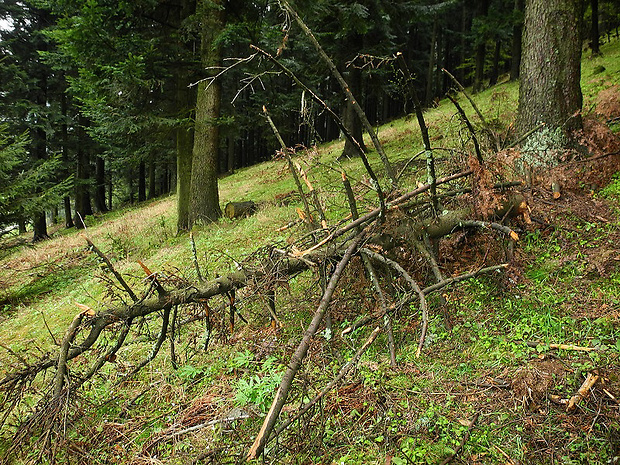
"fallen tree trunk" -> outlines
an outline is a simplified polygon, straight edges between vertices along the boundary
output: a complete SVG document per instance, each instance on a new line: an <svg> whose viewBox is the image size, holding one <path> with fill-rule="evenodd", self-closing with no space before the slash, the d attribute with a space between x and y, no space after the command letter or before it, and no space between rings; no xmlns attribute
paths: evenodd
<svg viewBox="0 0 620 465"><path fill-rule="evenodd" d="M231 202L226 205L224 211L224 216L230 219L233 219L251 216L256 212L257 206L255 202L251 201L245 201L241 202Z"/></svg>

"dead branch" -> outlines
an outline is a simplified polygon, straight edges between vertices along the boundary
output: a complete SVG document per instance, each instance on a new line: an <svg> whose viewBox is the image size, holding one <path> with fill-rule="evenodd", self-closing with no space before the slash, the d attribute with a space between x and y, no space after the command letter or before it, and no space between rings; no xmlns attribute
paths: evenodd
<svg viewBox="0 0 620 465"><path fill-rule="evenodd" d="M118 273L111 262L106 255L102 253L88 237L84 236L90 248L103 260L107 267L115 277L124 289L135 303L138 299L132 289L128 285L120 273Z"/></svg>
<svg viewBox="0 0 620 465"><path fill-rule="evenodd" d="M476 424L480 415L480 412L476 412L476 413L471 421L465 434L461 442L454 452L453 454L452 454L442 462L441 461L441 465L446 465L456 458L462 449L469 439L470 435Z"/></svg>
<svg viewBox="0 0 620 465"><path fill-rule="evenodd" d="M385 296L380 284L377 274L367 254L362 252L362 258L364 266L368 273L378 298L379 305L382 316L383 315L385 331L388 337L388 346L390 357L390 363L392 368L396 368L397 366L395 351L395 342L392 327L391 318L389 314Z"/></svg>
<svg viewBox="0 0 620 465"><path fill-rule="evenodd" d="M373 260L380 262L394 269L405 281L409 286L418 296L420 303L421 317L423 324L420 340L416 354L416 356L420 356L423 345L427 327L428 325L428 305L424 294L415 280L409 275L405 269L396 262L368 249L365 248L360 251Z"/></svg>
<svg viewBox="0 0 620 465"><path fill-rule="evenodd" d="M499 270L504 269L509 266L505 262L505 264L496 265L483 268L473 272L467 273L462 274L454 277L448 278L422 289L422 294L427 295L441 289L449 285L473 278L482 274L490 273Z"/></svg>
<svg viewBox="0 0 620 465"><path fill-rule="evenodd" d="M68 328L62 341L57 365L57 369L54 381L53 394L54 398L59 397L65 382L65 377L67 373L67 359L70 346L74 339L78 331L80 325L86 313L86 309L74 317L73 321Z"/></svg>
<svg viewBox="0 0 620 465"><path fill-rule="evenodd" d="M589 371L585 380L581 386L576 394L569 399L566 409L567 413L575 409L578 403L589 395L589 392L595 384L599 381L600 377L599 375Z"/></svg>
<svg viewBox="0 0 620 465"><path fill-rule="evenodd" d="M397 55L400 67L405 76L406 81L414 104L414 108L420 129L425 150L425 154L427 165L427 181L430 186L430 192L434 215L438 212L438 203L436 189L437 182L436 177L434 157L426 123L423 116L422 107L413 84L413 78L404 59L403 54L399 52Z"/></svg>
<svg viewBox="0 0 620 465"><path fill-rule="evenodd" d="M361 357L366 351L370 345L374 342L380 331L380 327L376 327L365 342L357 351L350 361L341 367L336 377L329 383L311 400L302 406L294 416L288 419L281 425L277 429L267 442L269 442L279 435L302 416L340 382L347 374L353 366L355 366Z"/></svg>
<svg viewBox="0 0 620 465"><path fill-rule="evenodd" d="M535 348L539 346L545 346L551 349L577 351L592 352L598 349L594 347L586 347L569 344L547 344L540 342L533 342L529 341L525 343L529 347Z"/></svg>
<svg viewBox="0 0 620 465"><path fill-rule="evenodd" d="M196 246L192 230L189 235L192 252L192 257L198 280L203 282L203 277L201 271L198 261L197 252Z"/></svg>
<svg viewBox="0 0 620 465"><path fill-rule="evenodd" d="M307 217L307 221L309 222L312 229L316 229L317 225L312 222L312 217L307 199L291 158L288 147L286 145L267 110L266 106L263 106L263 111L265 116L281 147L282 152L288 164L289 170L302 200Z"/></svg>
<svg viewBox="0 0 620 465"><path fill-rule="evenodd" d="M137 373L145 366L155 359L164 341L165 341L168 330L170 313L172 306L168 305L164 307L164 313L163 313L161 330L157 340L148 356L143 359L129 374L127 378L134 376Z"/></svg>
<svg viewBox="0 0 620 465"><path fill-rule="evenodd" d="M476 133L474 128L467 116L465 112L456 99L448 92L447 96L449 100L453 103L458 112L460 117L465 123L472 137L476 154L477 159L480 165L484 167L484 161L481 152L480 147Z"/></svg>
<svg viewBox="0 0 620 465"><path fill-rule="evenodd" d="M487 134L494 144L496 150L500 149L501 145L496 135L490 128L486 120L478 108L474 101L469 95L466 90L458 80L449 72L444 68L441 70L454 82L457 87L463 94L471 104L474 110L480 119L483 126Z"/></svg>
<svg viewBox="0 0 620 465"><path fill-rule="evenodd" d="M331 276L312 320L304 333L303 338L292 357L269 411L257 436L247 455L248 460L256 458L262 453L288 395L291 384L304 359L310 344L310 340L316 332L324 316L340 278L344 270L365 236L364 232L358 234L346 250Z"/></svg>
<svg viewBox="0 0 620 465"><path fill-rule="evenodd" d="M368 120L365 113L352 93L348 85L334 63L324 50L312 32L290 4L287 0L280 0L286 10L296 21L317 51L322 60L326 63L332 74L336 79L348 100L352 105L357 115L370 136L374 146L378 153L385 169L386 173L394 186L398 184L394 170L372 126Z"/></svg>

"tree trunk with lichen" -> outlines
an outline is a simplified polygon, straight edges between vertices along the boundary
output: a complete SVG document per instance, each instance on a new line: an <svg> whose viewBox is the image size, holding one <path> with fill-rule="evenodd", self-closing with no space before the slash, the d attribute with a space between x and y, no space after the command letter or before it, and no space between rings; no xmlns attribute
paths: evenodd
<svg viewBox="0 0 620 465"><path fill-rule="evenodd" d="M581 119L578 113L582 105L582 95L580 87L581 47L581 22L583 1L579 0L526 0L520 74L521 80L517 128L519 134L525 134L543 122L550 128L575 129L581 127Z"/></svg>

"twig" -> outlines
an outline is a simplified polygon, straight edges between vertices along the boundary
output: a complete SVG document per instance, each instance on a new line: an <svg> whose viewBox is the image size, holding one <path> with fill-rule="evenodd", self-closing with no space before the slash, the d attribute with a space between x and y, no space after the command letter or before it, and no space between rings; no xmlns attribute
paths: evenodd
<svg viewBox="0 0 620 465"><path fill-rule="evenodd" d="M195 241L193 235L193 230L192 232L191 230L189 235L192 251L192 256L195 268L197 275L199 281L203 281L203 277L200 268L197 257L197 253Z"/></svg>
<svg viewBox="0 0 620 465"><path fill-rule="evenodd" d="M481 166L484 166L484 161L481 153L480 146L476 134L475 130L462 107L461 107L456 99L448 92L447 98L453 103L457 110L461 118L465 123L467 127L471 134L474 145L475 150L477 159Z"/></svg>
<svg viewBox="0 0 620 465"><path fill-rule="evenodd" d="M307 217L307 220L313 230L315 228L319 225L314 224L307 199L296 171L291 157L289 151L289 149L286 145L272 119L265 105L263 107L263 112L281 147L282 152L288 164L289 170L294 181L304 206Z"/></svg>
<svg viewBox="0 0 620 465"><path fill-rule="evenodd" d="M257 436L247 455L248 460L256 458L261 454L274 427L278 417L286 400L292 382L304 359L309 347L311 338L314 336L326 312L341 275L354 254L365 235L363 232L358 234L346 250L343 257L339 262L330 278L323 296L310 324L304 333L303 338L292 357L269 411Z"/></svg>
<svg viewBox="0 0 620 465"><path fill-rule="evenodd" d="M254 45L249 46L263 55L270 61L277 66L295 82L298 86L309 94L332 118L344 135L355 147L370 178L374 181L377 194L381 207L382 212L385 208L385 197L376 175L369 162L366 154L357 140L356 140L337 114L314 92L301 81L295 74L279 61L267 52Z"/></svg>
<svg viewBox="0 0 620 465"><path fill-rule="evenodd" d="M549 347L551 349L565 350L578 351L591 352L597 350L597 348L591 347L586 347L569 344L547 344L540 342L535 342L529 341L525 343L529 347L535 348L542 345Z"/></svg>
<svg viewBox="0 0 620 465"><path fill-rule="evenodd" d="M600 379L600 375L589 372L585 380L581 386L576 394L569 399L566 409L567 412L574 410L576 406L580 401L588 396L590 390L596 383Z"/></svg>
<svg viewBox="0 0 620 465"><path fill-rule="evenodd" d="M545 127L546 123L543 122L538 125L532 129L528 131L513 143L507 147L508 149L516 147L518 145L525 140L531 135L544 127Z"/></svg>
<svg viewBox="0 0 620 465"><path fill-rule="evenodd" d="M55 346L58 346L59 344L56 339L49 326L45 317L45 314L42 312L40 312L45 326Z"/></svg>
<svg viewBox="0 0 620 465"><path fill-rule="evenodd" d="M478 275L495 271L503 269L509 266L507 263L498 265L482 268L476 271L459 275L454 277L448 278L441 281L432 285L422 289L422 294L427 295L449 285L478 276Z"/></svg>
<svg viewBox="0 0 620 465"><path fill-rule="evenodd" d="M427 126L424 119L421 104L418 98L417 93L413 84L413 78L407 66L403 55L399 52L397 55L400 67L405 76L414 105L416 115L421 132L424 146L427 165L427 181L430 186L430 191L433 208L433 214L437 214L438 208L438 203L436 189L437 182L435 168L435 162Z"/></svg>
<svg viewBox="0 0 620 465"><path fill-rule="evenodd" d="M398 263L379 254L369 249L363 248L360 251L371 259L385 264L389 266L399 273L408 284L413 291L417 294L420 302L420 306L422 323L422 330L416 356L420 357L423 346L426 333L426 329L428 325L428 305L424 294L415 280L409 275L405 269L401 267Z"/></svg>
<svg viewBox="0 0 620 465"><path fill-rule="evenodd" d="M495 134L490 128L484 117L473 100L459 81L449 72L444 68L441 69L445 74L449 76L470 103L481 121L487 133L494 143L497 150L499 150L500 146L499 140Z"/></svg>
<svg viewBox="0 0 620 465"><path fill-rule="evenodd" d="M476 413L471 421L469 426L461 442L454 452L454 453L445 459L440 465L446 465L456 458L463 448L466 443L469 439L470 435L476 424L480 415L480 412L476 412Z"/></svg>
<svg viewBox="0 0 620 465"><path fill-rule="evenodd" d="M87 236L84 237L90 247L104 262L108 268L134 302L138 300L137 296L135 294L120 274L116 270L111 262L106 255L101 252Z"/></svg>
<svg viewBox="0 0 620 465"><path fill-rule="evenodd" d="M350 361L343 365L335 378L329 383L310 401L301 407L297 413L293 417L288 419L281 425L277 429L274 434L270 437L269 442L279 435L293 423L306 413L306 412L322 398L342 380L350 370L359 360L368 348L374 341L380 332L380 327L376 327L364 344L360 347Z"/></svg>

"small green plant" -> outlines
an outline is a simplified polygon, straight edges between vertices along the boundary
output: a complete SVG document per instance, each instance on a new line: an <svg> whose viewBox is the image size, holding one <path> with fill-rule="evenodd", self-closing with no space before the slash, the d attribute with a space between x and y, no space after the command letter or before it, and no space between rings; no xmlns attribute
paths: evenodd
<svg viewBox="0 0 620 465"><path fill-rule="evenodd" d="M276 390L281 382L284 371L278 365L277 360L273 357L269 357L262 365L259 373L247 378L242 378L237 382L235 399L238 406L242 406L253 405L259 408L262 412L266 412L272 400Z"/></svg>

